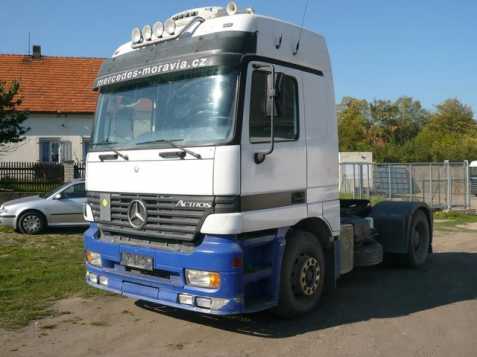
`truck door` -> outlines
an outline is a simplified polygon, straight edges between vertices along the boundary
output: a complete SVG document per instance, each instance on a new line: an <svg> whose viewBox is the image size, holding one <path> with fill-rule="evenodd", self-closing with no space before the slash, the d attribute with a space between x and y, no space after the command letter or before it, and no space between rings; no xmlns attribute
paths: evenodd
<svg viewBox="0 0 477 357"><path fill-rule="evenodd" d="M276 78L280 77L280 81L276 85L277 93L274 120L275 143L273 152L261 163L255 163L254 154L258 152L267 152L270 148L270 117L267 113L267 76L271 71L271 65L259 62L252 62L248 64L247 79L244 98L244 108L241 143L241 180L242 210L249 210L273 208L306 202L306 135L303 116L304 108L302 92L303 84L299 71L284 66L274 65Z"/></svg>

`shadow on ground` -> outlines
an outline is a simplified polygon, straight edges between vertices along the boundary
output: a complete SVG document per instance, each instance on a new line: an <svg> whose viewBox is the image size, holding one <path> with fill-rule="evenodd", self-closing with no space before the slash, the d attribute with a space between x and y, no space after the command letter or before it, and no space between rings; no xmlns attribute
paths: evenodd
<svg viewBox="0 0 477 357"><path fill-rule="evenodd" d="M49 227L45 230L44 234L54 234L73 235L80 235L84 233L86 231L88 227Z"/></svg>
<svg viewBox="0 0 477 357"><path fill-rule="evenodd" d="M379 318L399 317L445 305L477 298L477 253L451 253L435 253L428 264L420 270L380 267L360 269L341 278L335 291L324 297L320 307L312 313L302 318L289 321L279 320L269 312L232 317L219 317L197 314L137 300L136 305L166 315L215 328L251 335L275 338L283 338L301 334L311 331Z"/></svg>

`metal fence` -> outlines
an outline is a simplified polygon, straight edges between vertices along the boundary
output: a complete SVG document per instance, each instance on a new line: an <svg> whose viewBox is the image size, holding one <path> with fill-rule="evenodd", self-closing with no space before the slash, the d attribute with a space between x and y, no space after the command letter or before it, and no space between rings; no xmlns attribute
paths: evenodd
<svg viewBox="0 0 477 357"><path fill-rule="evenodd" d="M412 163L408 164L396 163L377 164L373 163L340 163L339 187L342 197L362 198L369 198L375 201L386 200L423 201L435 209L469 209L471 205L470 197L469 168L468 162L450 162L446 161L442 163Z"/></svg>
<svg viewBox="0 0 477 357"><path fill-rule="evenodd" d="M44 192L50 190L64 182L64 169L63 165L55 163L25 162L0 162L0 189L4 191L31 192Z"/></svg>
<svg viewBox="0 0 477 357"><path fill-rule="evenodd" d="M65 182L65 164L57 163L31 162L0 162L0 191L31 192L45 192L50 190ZM74 178L84 178L86 165L80 161L69 165L73 165L73 174Z"/></svg>

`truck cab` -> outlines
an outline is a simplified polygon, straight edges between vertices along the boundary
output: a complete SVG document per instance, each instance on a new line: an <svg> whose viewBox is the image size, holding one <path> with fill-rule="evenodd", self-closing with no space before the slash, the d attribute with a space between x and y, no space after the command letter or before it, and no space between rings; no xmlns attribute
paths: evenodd
<svg viewBox="0 0 477 357"><path fill-rule="evenodd" d="M316 306L325 287L332 288L341 274L351 271L358 261L365 265L381 263L384 251L408 256L420 246L420 256L410 263L421 266L430 251L432 235L432 217L424 203L389 203L373 208L367 201L340 201L338 190L338 141L332 73L326 43L321 35L279 20L258 15L251 9L241 9L233 1L225 7L210 7L187 10L160 22L133 29L131 41L119 47L101 68L94 86L100 92L91 149L87 156L86 187L89 195L84 218L92 223L85 235L87 282L93 286L132 297L189 310L221 315L243 313L273 308L282 316L293 316L308 312ZM378 228L389 235L381 241L372 238L379 234Z"/></svg>

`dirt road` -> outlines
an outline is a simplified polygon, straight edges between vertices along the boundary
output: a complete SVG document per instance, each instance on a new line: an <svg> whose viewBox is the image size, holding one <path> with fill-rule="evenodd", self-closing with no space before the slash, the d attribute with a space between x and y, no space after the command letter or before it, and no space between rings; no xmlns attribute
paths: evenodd
<svg viewBox="0 0 477 357"><path fill-rule="evenodd" d="M477 230L467 230L462 232L438 233L434 245L435 251L431 263L419 271L381 267L356 271L341 279L338 289L326 297L318 310L306 317L295 321L281 321L266 313L236 318L213 318L144 304L116 296L96 298L91 300L71 299L61 301L57 306L59 313L57 317L41 320L20 331L12 332L0 331L1 356L86 356L97 355L120 356L288 356L477 356Z"/></svg>

